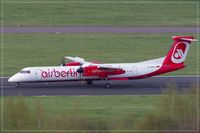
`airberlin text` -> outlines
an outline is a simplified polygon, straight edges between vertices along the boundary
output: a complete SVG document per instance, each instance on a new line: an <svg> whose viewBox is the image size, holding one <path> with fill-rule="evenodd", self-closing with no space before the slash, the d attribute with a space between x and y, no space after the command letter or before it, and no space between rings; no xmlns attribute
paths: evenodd
<svg viewBox="0 0 200 133"><path fill-rule="evenodd" d="M77 77L81 75L77 73L79 72L77 72L73 69L70 68L70 69L66 71L67 70L60 70L60 71L55 69L49 70L50 69L46 70L41 70L41 77L44 78L57 78L72 77Z"/></svg>

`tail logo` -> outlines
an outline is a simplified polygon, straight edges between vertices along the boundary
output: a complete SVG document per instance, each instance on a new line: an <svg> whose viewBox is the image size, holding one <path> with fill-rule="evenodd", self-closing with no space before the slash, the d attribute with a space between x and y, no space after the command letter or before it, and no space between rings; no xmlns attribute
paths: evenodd
<svg viewBox="0 0 200 133"><path fill-rule="evenodd" d="M176 49L174 55L173 55L175 59L179 59L183 57L183 53L182 49Z"/></svg>
<svg viewBox="0 0 200 133"><path fill-rule="evenodd" d="M180 63L184 62L185 59L188 51L189 49L189 44L186 42L180 42L176 44L175 45L171 58L171 59L173 63Z"/></svg>

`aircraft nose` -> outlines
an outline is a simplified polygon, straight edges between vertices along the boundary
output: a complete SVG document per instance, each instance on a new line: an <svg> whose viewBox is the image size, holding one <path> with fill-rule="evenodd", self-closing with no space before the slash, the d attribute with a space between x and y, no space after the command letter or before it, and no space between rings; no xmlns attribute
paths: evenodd
<svg viewBox="0 0 200 133"><path fill-rule="evenodd" d="M18 80L17 75L15 75L13 76L8 79L8 82L17 82Z"/></svg>

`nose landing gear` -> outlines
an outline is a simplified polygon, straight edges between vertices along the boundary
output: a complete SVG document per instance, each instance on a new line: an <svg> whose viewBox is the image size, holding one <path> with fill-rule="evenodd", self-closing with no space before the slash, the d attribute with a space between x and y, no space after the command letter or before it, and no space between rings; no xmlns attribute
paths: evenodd
<svg viewBox="0 0 200 133"><path fill-rule="evenodd" d="M20 88L24 85L21 83L16 83L16 87L19 88Z"/></svg>
<svg viewBox="0 0 200 133"><path fill-rule="evenodd" d="M105 84L105 88L111 88L110 80L107 79L109 78L105 78L104 80Z"/></svg>

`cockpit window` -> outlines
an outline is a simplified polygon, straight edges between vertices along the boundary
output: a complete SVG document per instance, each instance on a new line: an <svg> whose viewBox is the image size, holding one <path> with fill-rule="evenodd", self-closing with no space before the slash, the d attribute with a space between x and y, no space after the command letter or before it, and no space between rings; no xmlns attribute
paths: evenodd
<svg viewBox="0 0 200 133"><path fill-rule="evenodd" d="M26 74L30 74L30 71L28 70L22 70L18 73Z"/></svg>

